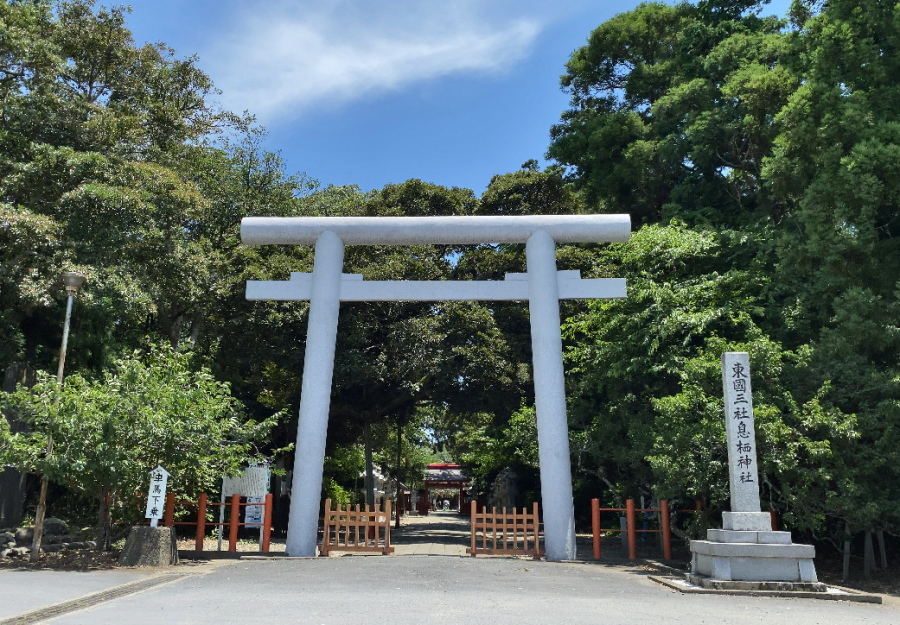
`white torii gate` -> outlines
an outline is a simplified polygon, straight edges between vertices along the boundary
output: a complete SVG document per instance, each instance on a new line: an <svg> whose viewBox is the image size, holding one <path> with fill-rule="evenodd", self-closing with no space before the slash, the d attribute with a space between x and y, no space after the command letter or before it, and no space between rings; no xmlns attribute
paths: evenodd
<svg viewBox="0 0 900 625"><path fill-rule="evenodd" d="M310 304L300 406L290 514L286 550L291 556L316 556L317 533L340 301L527 300L529 304L546 557L551 561L575 558L574 515L558 299L625 297L625 279L581 279L578 271L556 271L555 243L626 242L630 236L629 215L566 215L562 216L456 217L251 217L242 219L241 236L243 244L315 245L313 273L292 273L289 281L247 281L246 296L248 300L309 300ZM527 274L507 274L504 281L363 281L361 274L342 274L344 245L482 244L481 243L526 243Z"/></svg>

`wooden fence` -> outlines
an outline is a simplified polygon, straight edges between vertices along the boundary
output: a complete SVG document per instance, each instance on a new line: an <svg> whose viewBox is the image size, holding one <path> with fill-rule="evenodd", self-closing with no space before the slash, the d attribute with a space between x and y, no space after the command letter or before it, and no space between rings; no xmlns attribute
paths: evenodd
<svg viewBox="0 0 900 625"><path fill-rule="evenodd" d="M228 502L208 502L207 494L201 494L197 502L187 500L183 501L176 500L174 493L167 493L163 526L196 525L195 545L196 551L203 551L206 528L211 526L215 527L227 525L229 529L229 551L234 553L237 549L238 527L243 526L259 527L259 524L240 523L240 506L263 505L264 510L260 551L269 553L272 521L273 495L267 494L262 504L241 502L239 495L233 495ZM230 515L229 522L225 523L206 522L207 507L216 505L230 505ZM174 517L174 508L177 504L197 507L197 521L175 522Z"/></svg>
<svg viewBox="0 0 900 625"><path fill-rule="evenodd" d="M471 504L471 546L466 551L473 557L478 554L529 555L538 559L543 553L540 548L539 527L539 507L537 502L533 503L532 512L528 513L524 506L520 514L514 508L512 512L507 512L505 508L498 512L496 507L489 513L486 508L480 513L477 509L477 504L474 500Z"/></svg>
<svg viewBox="0 0 900 625"><path fill-rule="evenodd" d="M326 556L332 551L367 552L379 552L385 555L393 553L394 549L390 544L391 501L387 499L383 512L376 506L347 505L343 507L339 504L333 510L331 499L325 499L323 542L320 549L321 555Z"/></svg>
<svg viewBox="0 0 900 625"><path fill-rule="evenodd" d="M593 557L598 560L601 556L601 548L600 541L602 532L625 532L627 536L628 558L632 560L636 558L636 533L662 533L663 558L667 560L671 559L671 522L669 505L667 500L660 500L660 508L636 509L634 499L627 499L625 508L600 508L598 499L591 499L593 546ZM625 512L626 523L624 531L621 527L615 528L600 528L600 512ZM660 513L660 529L636 529L635 513L648 513ZM676 510L675 513L690 513L701 509L701 505L698 499L695 510Z"/></svg>

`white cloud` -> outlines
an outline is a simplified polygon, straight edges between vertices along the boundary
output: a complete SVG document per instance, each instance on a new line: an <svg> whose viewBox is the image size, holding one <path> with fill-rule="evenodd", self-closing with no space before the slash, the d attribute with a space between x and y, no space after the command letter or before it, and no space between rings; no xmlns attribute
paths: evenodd
<svg viewBox="0 0 900 625"><path fill-rule="evenodd" d="M376 0L287 1L279 2L255 2L239 13L226 32L204 55L204 64L223 93L223 106L233 110L250 110L266 123L298 117L311 110L332 107L385 91L401 89L413 83L459 73L484 73L504 71L528 55L542 24L534 9L528 17L529 0L520 0L516 5L502 0Z"/></svg>

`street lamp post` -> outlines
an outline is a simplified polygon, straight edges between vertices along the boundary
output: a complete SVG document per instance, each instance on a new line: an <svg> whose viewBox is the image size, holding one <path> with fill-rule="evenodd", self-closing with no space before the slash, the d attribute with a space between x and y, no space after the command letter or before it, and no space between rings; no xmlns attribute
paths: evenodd
<svg viewBox="0 0 900 625"><path fill-rule="evenodd" d="M87 280L85 275L75 272L63 272L62 279L67 295L67 304L57 376L57 384L60 388L63 381L64 369L71 316L75 296L79 287ZM35 519L33 542L30 557L30 562L36 562L39 558L43 529L43 525L46 513L46 499L48 487L48 479L45 473L41 480L41 486ZM53 444L52 433L48 433L47 454L52 452ZM58 404L60 398L57 394L56 403Z"/></svg>

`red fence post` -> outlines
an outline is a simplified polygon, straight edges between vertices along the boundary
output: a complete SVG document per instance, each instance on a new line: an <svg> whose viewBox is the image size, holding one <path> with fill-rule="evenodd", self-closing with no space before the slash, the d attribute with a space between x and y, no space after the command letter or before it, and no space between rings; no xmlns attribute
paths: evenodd
<svg viewBox="0 0 900 625"><path fill-rule="evenodd" d="M599 500L595 498L591 500L592 527L593 543L593 555L594 559L600 559L601 555L600 519Z"/></svg>
<svg viewBox="0 0 900 625"><path fill-rule="evenodd" d="M627 532L628 558L634 560L636 557L636 537L635 514L635 503L633 499L626 499L626 520Z"/></svg>
<svg viewBox="0 0 900 625"><path fill-rule="evenodd" d="M164 520L163 524L168 527L174 527L174 516L175 494L170 492L166 496L164 516Z"/></svg>
<svg viewBox="0 0 900 625"><path fill-rule="evenodd" d="M671 538L670 515L669 505L667 500L660 500L661 526L663 545L663 558L667 560L672 560L671 549Z"/></svg>
<svg viewBox="0 0 900 625"><path fill-rule="evenodd" d="M776 512L772 509L769 510L770 516L771 527L772 531L777 531L777 519Z"/></svg>
<svg viewBox="0 0 900 625"><path fill-rule="evenodd" d="M199 496L197 518L196 541L195 547L196 551L204 551L205 528L207 501L207 493L203 493Z"/></svg>
<svg viewBox="0 0 900 625"><path fill-rule="evenodd" d="M270 548L270 541L272 525L272 511L274 496L270 493L265 496L262 542L262 552L269 552Z"/></svg>
<svg viewBox="0 0 900 625"><path fill-rule="evenodd" d="M237 539L239 523L239 513L240 495L236 494L232 496L230 504L231 505L229 535L229 552L237 552Z"/></svg>

